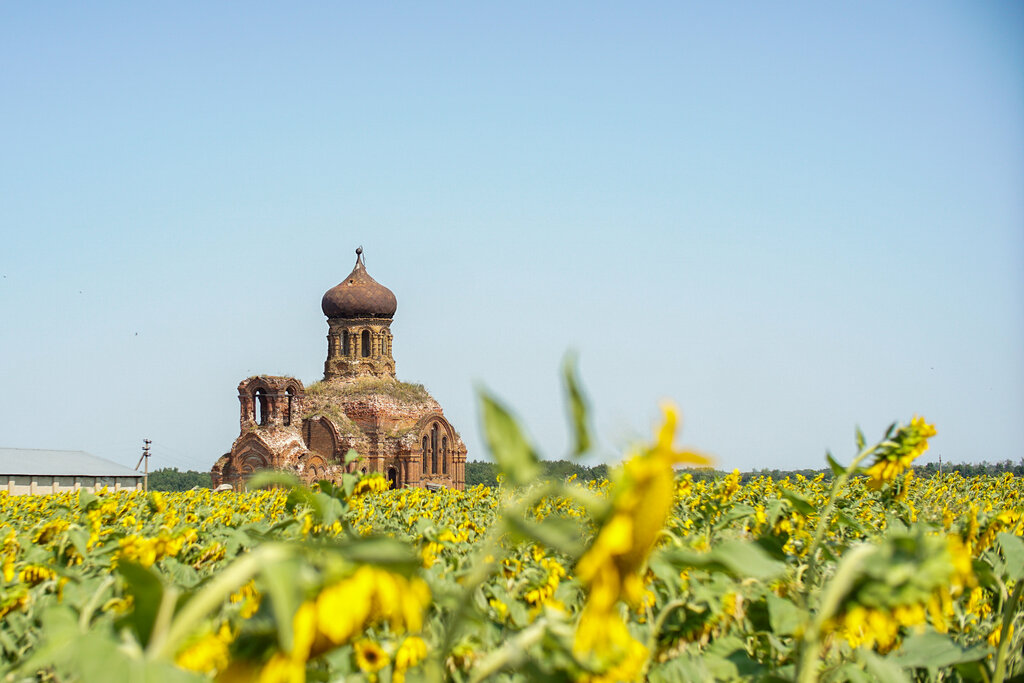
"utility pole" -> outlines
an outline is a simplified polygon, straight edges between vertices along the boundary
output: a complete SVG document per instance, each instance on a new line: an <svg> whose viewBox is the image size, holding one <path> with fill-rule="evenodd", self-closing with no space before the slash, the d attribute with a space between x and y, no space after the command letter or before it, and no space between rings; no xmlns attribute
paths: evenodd
<svg viewBox="0 0 1024 683"><path fill-rule="evenodd" d="M148 493L148 460L150 456L150 448L151 440L147 439L144 439L144 445L142 451L142 455L134 470L138 471L140 465L145 463L144 472L144 491Z"/></svg>

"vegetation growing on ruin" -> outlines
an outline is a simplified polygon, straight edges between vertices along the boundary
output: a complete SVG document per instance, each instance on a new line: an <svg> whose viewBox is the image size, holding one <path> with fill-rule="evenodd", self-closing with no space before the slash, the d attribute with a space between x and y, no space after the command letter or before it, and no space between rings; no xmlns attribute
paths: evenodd
<svg viewBox="0 0 1024 683"><path fill-rule="evenodd" d="M356 425L336 404L326 401L311 406L302 416L303 420L319 417L324 417L329 419L340 430L351 434L359 429Z"/></svg>
<svg viewBox="0 0 1024 683"><path fill-rule="evenodd" d="M423 403L433 400L422 384L402 382L392 378L374 378L370 377L351 380L338 380L318 381L306 388L306 395L315 399L319 398L342 399L362 398L374 395L382 395L404 403Z"/></svg>
<svg viewBox="0 0 1024 683"><path fill-rule="evenodd" d="M390 398L404 404L421 404L432 400L423 385L401 382L393 379L361 378L352 381L332 380L315 382L306 388L306 409L302 417L307 419L319 416L328 417L341 431L356 431L356 425L343 411L341 404L346 401L374 396L381 396Z"/></svg>

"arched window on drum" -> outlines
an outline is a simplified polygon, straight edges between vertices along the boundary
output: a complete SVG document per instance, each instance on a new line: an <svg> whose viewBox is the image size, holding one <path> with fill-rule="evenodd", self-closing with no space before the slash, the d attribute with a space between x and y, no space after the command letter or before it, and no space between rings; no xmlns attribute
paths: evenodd
<svg viewBox="0 0 1024 683"><path fill-rule="evenodd" d="M289 387L286 392L286 404L283 422L286 427L291 424L293 412L295 408L295 391L293 387Z"/></svg>
<svg viewBox="0 0 1024 683"><path fill-rule="evenodd" d="M269 405L268 396L266 390L262 388L258 388L253 393L252 399L253 411L253 419L259 425L266 425L269 421Z"/></svg>

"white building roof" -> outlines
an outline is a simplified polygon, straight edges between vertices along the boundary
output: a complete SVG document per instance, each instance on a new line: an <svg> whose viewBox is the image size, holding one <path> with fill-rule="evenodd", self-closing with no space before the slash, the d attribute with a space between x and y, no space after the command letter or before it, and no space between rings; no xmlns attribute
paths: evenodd
<svg viewBox="0 0 1024 683"><path fill-rule="evenodd" d="M0 448L0 478L4 475L82 476L125 477L143 477L142 473L127 467L82 451L5 448Z"/></svg>

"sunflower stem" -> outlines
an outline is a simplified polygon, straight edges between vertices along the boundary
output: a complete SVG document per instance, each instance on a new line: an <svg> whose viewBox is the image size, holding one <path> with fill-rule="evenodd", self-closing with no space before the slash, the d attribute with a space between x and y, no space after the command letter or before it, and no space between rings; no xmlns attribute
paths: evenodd
<svg viewBox="0 0 1024 683"><path fill-rule="evenodd" d="M1000 633L1000 640L997 652L995 672L992 679L992 683L1003 683L1006 673L1007 657L1011 638L1010 632L1017 610L1017 605L1024 590L1024 581L1018 581L1010 598L1004 605Z"/></svg>

